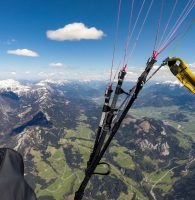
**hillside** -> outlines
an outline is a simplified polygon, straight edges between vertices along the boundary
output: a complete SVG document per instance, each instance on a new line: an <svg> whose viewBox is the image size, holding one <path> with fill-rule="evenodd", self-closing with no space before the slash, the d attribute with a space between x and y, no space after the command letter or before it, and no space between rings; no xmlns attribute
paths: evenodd
<svg viewBox="0 0 195 200"><path fill-rule="evenodd" d="M101 110L101 107L97 102L101 95L104 83L89 84L85 83L57 82L42 81L41 83L25 85L19 82L12 84L18 86L10 88L10 83L5 84L0 90L0 99L1 105L0 112L1 120L0 124L2 137L1 146L5 146L13 148L19 151L24 156L25 164L25 175L28 182L35 190L40 200L52 200L73 199L74 192L78 187L82 179L86 165L94 140L96 130ZM85 194L85 199L117 199L122 200L134 198L135 199L172 199L193 198L194 184L195 145L193 138L193 127L187 129L185 127L189 126L195 119L193 112L194 107L188 108L186 103L193 100L193 96L189 95L185 95L185 99L182 98L184 94L182 88L177 87L173 88L177 91L177 100L173 101L169 103L173 93L169 91L170 86L166 85L150 86L141 95L145 97L145 102L141 97L137 102L133 109L125 119L120 130L117 134L104 158L111 166L112 170L111 174L105 177L99 176L93 176ZM154 104L150 99L157 92L164 96L161 99L161 105ZM98 169L99 172L105 169ZM151 89L151 95L148 94Z"/></svg>

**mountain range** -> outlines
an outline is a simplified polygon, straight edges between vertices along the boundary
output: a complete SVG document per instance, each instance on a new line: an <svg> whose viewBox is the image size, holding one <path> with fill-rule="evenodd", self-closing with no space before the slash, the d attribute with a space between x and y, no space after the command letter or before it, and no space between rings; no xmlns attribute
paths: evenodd
<svg viewBox="0 0 195 200"><path fill-rule="evenodd" d="M107 83L100 81L89 81L81 82L45 80L37 83L25 82L25 83L12 80L0 81L0 126L1 146L13 148L22 154L25 162L25 176L29 184L34 188L39 200L60 200L64 199L71 200L83 177L87 161L92 148L101 113L104 91ZM195 188L195 159L194 128L195 117L194 113L195 107L195 96L178 84L166 83L146 85L136 102L121 126L104 158L111 166L112 170L110 176L93 176L83 198L89 200L120 199L118 200L140 199L159 200L164 199L193 200ZM125 84L123 89L127 91L135 84L130 82Z"/></svg>

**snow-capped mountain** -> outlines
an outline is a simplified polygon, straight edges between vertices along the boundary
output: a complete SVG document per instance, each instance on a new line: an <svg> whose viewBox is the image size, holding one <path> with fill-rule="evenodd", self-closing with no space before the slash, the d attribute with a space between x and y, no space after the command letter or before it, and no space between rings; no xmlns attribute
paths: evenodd
<svg viewBox="0 0 195 200"><path fill-rule="evenodd" d="M7 90L12 91L18 94L28 92L30 91L30 87L25 85L22 85L20 82L10 79L6 80L1 80L0 83L0 90Z"/></svg>
<svg viewBox="0 0 195 200"><path fill-rule="evenodd" d="M36 191L40 200L47 199L47 200L62 199L66 198L71 199L76 188L78 188L81 174L83 175L89 153L93 144L95 131L98 125L102 107L102 103L98 104L94 99L103 99L104 91L106 86L106 82L87 82L53 81L47 80L36 83L21 83L17 81L10 80L0 81L0 137L1 135L0 145L13 148L21 152L24 157L26 178L30 184ZM137 119L131 116L127 116L116 136L114 141L104 159L111 164L113 171L108 177L100 179L96 176L91 179L92 184L86 192L86 199L127 199L136 193L139 199L150 199L153 197L161 199L175 199L178 193L178 188L177 183L181 184L183 176L190 177L191 170L189 163L193 163L194 155L192 138L182 131L172 127L167 121L159 120L154 118L142 117ZM189 94L187 90L177 84L167 83L161 84L146 85L136 101L134 108L149 109L150 112L157 107L165 108L169 106L177 105L177 107L185 108L185 113L177 113L171 112L166 115L175 122L179 121L179 123L188 122L189 118L186 114L187 111L195 108L193 95ZM127 91L134 83L128 83L124 86ZM54 188L63 188L63 190L57 190ZM185 183L192 183L191 179ZM142 115L147 115L143 110ZM168 192L173 188L174 192ZM68 185L72 186L69 188L65 187ZM101 192L97 193L99 187ZM168 178L163 179L164 175ZM52 192L48 192L53 188ZM188 106L189 102L191 107Z"/></svg>
<svg viewBox="0 0 195 200"><path fill-rule="evenodd" d="M170 171L171 175L167 175L172 182L168 184L171 189L173 183L180 179L183 171L187 165L187 161L180 167L177 163L178 160L188 160L190 151L191 139L182 133L172 127L157 120L146 118L139 120L127 118L122 130L116 136L115 145L110 147L109 152L103 160L109 162L113 171L111 175L106 178L100 179L93 177L91 181L93 188L91 185L86 192L86 200L97 199L99 194L97 193L99 185L104 186L105 194L101 196L101 199L105 198L119 199L121 193L128 194L131 189L127 186L132 182L137 184L132 188L140 192L137 194L150 200L151 193L155 197L161 196L161 198L169 192L162 190L160 192L154 188L150 190L152 178L147 175L152 174L159 175L159 171L164 174ZM59 174L63 169L64 173L60 174L67 181L58 183L59 187L68 183L73 185L75 190L78 186L79 179L74 173L83 173L80 167L86 165L85 157L88 157L91 149L85 144L92 144L93 139L92 123L88 124L89 121L85 121L91 131L88 136L86 136L74 129L75 127L79 127L79 123L83 123L82 120L74 119L77 123L72 129L65 129L61 126L52 125L42 117L38 121L33 119L23 126L16 128L9 142L9 146L23 153L25 159L27 179L32 184L39 184L42 186L41 191L46 191L43 193L40 192L42 199L55 199L55 195L60 193L57 190L52 193L47 192L54 183L52 180L60 180ZM66 199L74 192L71 190L61 192ZM178 138L182 139L184 143L188 143L187 149L180 145ZM105 187L108 183L112 183L112 188L116 188L110 193L111 187ZM75 178L69 180L68 172L71 172ZM121 153L126 160L126 165L120 159ZM160 184L167 185L166 179ZM48 173L48 177L44 177L44 173ZM93 112L93 117L98 116ZM118 186L121 190L117 190ZM52 167L54 171L51 172ZM146 184L148 187L144 188ZM71 134L68 132L71 130Z"/></svg>

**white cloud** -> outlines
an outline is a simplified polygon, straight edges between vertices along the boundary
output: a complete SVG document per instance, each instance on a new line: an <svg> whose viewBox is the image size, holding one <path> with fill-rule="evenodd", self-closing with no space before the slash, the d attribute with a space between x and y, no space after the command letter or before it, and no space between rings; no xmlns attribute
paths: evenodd
<svg viewBox="0 0 195 200"><path fill-rule="evenodd" d="M189 67L194 74L195 72L195 63L190 63L192 64L188 64Z"/></svg>
<svg viewBox="0 0 195 200"><path fill-rule="evenodd" d="M25 74L30 74L30 72L28 71L26 71Z"/></svg>
<svg viewBox="0 0 195 200"><path fill-rule="evenodd" d="M195 68L195 63L192 63L187 65L189 65L189 67Z"/></svg>
<svg viewBox="0 0 195 200"><path fill-rule="evenodd" d="M158 82L162 82L167 80L171 80L171 81L176 79L172 74L169 69L169 68L165 66L161 68L151 79L151 81ZM137 80L141 74L144 70L146 68L140 67L131 67L131 66L127 68L127 74L125 78L125 80L132 81L137 81ZM151 71L151 72L148 77L150 77L150 76L158 67L159 66L154 66Z"/></svg>
<svg viewBox="0 0 195 200"><path fill-rule="evenodd" d="M81 23L73 23L71 24L66 25L62 28L60 28L56 30L48 30L47 33L46 32L48 38L52 40L62 41L69 40L73 40L90 39L101 39L104 35L103 31L101 30L99 30L94 27L88 28L90 27L85 26L85 24Z"/></svg>
<svg viewBox="0 0 195 200"><path fill-rule="evenodd" d="M38 53L35 52L31 50L25 49L18 49L14 50L8 50L7 53L10 54L21 56L26 56L35 57L39 56Z"/></svg>
<svg viewBox="0 0 195 200"><path fill-rule="evenodd" d="M14 72L11 72L12 75L16 75L16 72L12 71Z"/></svg>
<svg viewBox="0 0 195 200"><path fill-rule="evenodd" d="M62 63L50 63L49 66L57 68L60 68L64 66Z"/></svg>
<svg viewBox="0 0 195 200"><path fill-rule="evenodd" d="M40 72L39 71L38 76L46 78L50 78L54 77L56 73L50 72L52 73L46 72Z"/></svg>

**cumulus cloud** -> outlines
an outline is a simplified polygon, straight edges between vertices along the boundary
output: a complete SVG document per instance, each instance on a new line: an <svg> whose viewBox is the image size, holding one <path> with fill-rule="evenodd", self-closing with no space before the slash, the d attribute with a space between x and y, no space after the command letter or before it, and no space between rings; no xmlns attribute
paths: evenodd
<svg viewBox="0 0 195 200"><path fill-rule="evenodd" d="M172 81L176 79L175 76L173 76L168 67L164 66L166 67L162 67L151 79L152 82L163 82L167 80L171 80ZM140 67L129 67L127 70L127 74L125 78L126 80L130 81L134 81L136 82L139 77L144 70L146 68ZM151 72L148 77L156 70L159 66L154 66L151 71Z"/></svg>
<svg viewBox="0 0 195 200"><path fill-rule="evenodd" d="M50 63L49 66L56 68L60 68L64 66L63 64L58 62L59 63Z"/></svg>
<svg viewBox="0 0 195 200"><path fill-rule="evenodd" d="M187 64L190 66L188 67L195 68L195 63Z"/></svg>
<svg viewBox="0 0 195 200"><path fill-rule="evenodd" d="M97 71L95 70L87 70L83 71L71 70L71 72L68 68L66 71L60 72L40 72L38 73L38 77L49 79L59 80L66 78L66 80L91 80L104 81L108 81L110 74L110 70ZM170 71L168 67L165 67L160 70L159 71L156 75L152 77L151 82L159 82L172 81L176 81L177 79ZM142 71L143 73L144 69L143 67L129 67L127 70L127 74L125 78L125 81L131 81L136 82ZM155 67L153 70L152 68L151 74L155 71ZM117 81L117 75L116 78L114 81Z"/></svg>
<svg viewBox="0 0 195 200"><path fill-rule="evenodd" d="M24 56L35 57L39 56L38 53L35 52L31 50L27 49L18 49L14 50L8 50L7 53L10 54L21 56Z"/></svg>
<svg viewBox="0 0 195 200"><path fill-rule="evenodd" d="M38 76L46 78L52 78L57 74L53 72L42 72L44 71L40 72L39 71Z"/></svg>
<svg viewBox="0 0 195 200"><path fill-rule="evenodd" d="M195 73L195 63L190 63L192 64L188 64L188 65L193 73Z"/></svg>
<svg viewBox="0 0 195 200"><path fill-rule="evenodd" d="M62 28L60 28L56 30L48 30L46 33L48 38L52 40L62 41L69 40L74 40L91 39L101 39L104 35L103 31L101 30L99 30L94 27L90 27L90 28L85 25L86 24L80 23L74 23L66 25Z"/></svg>

